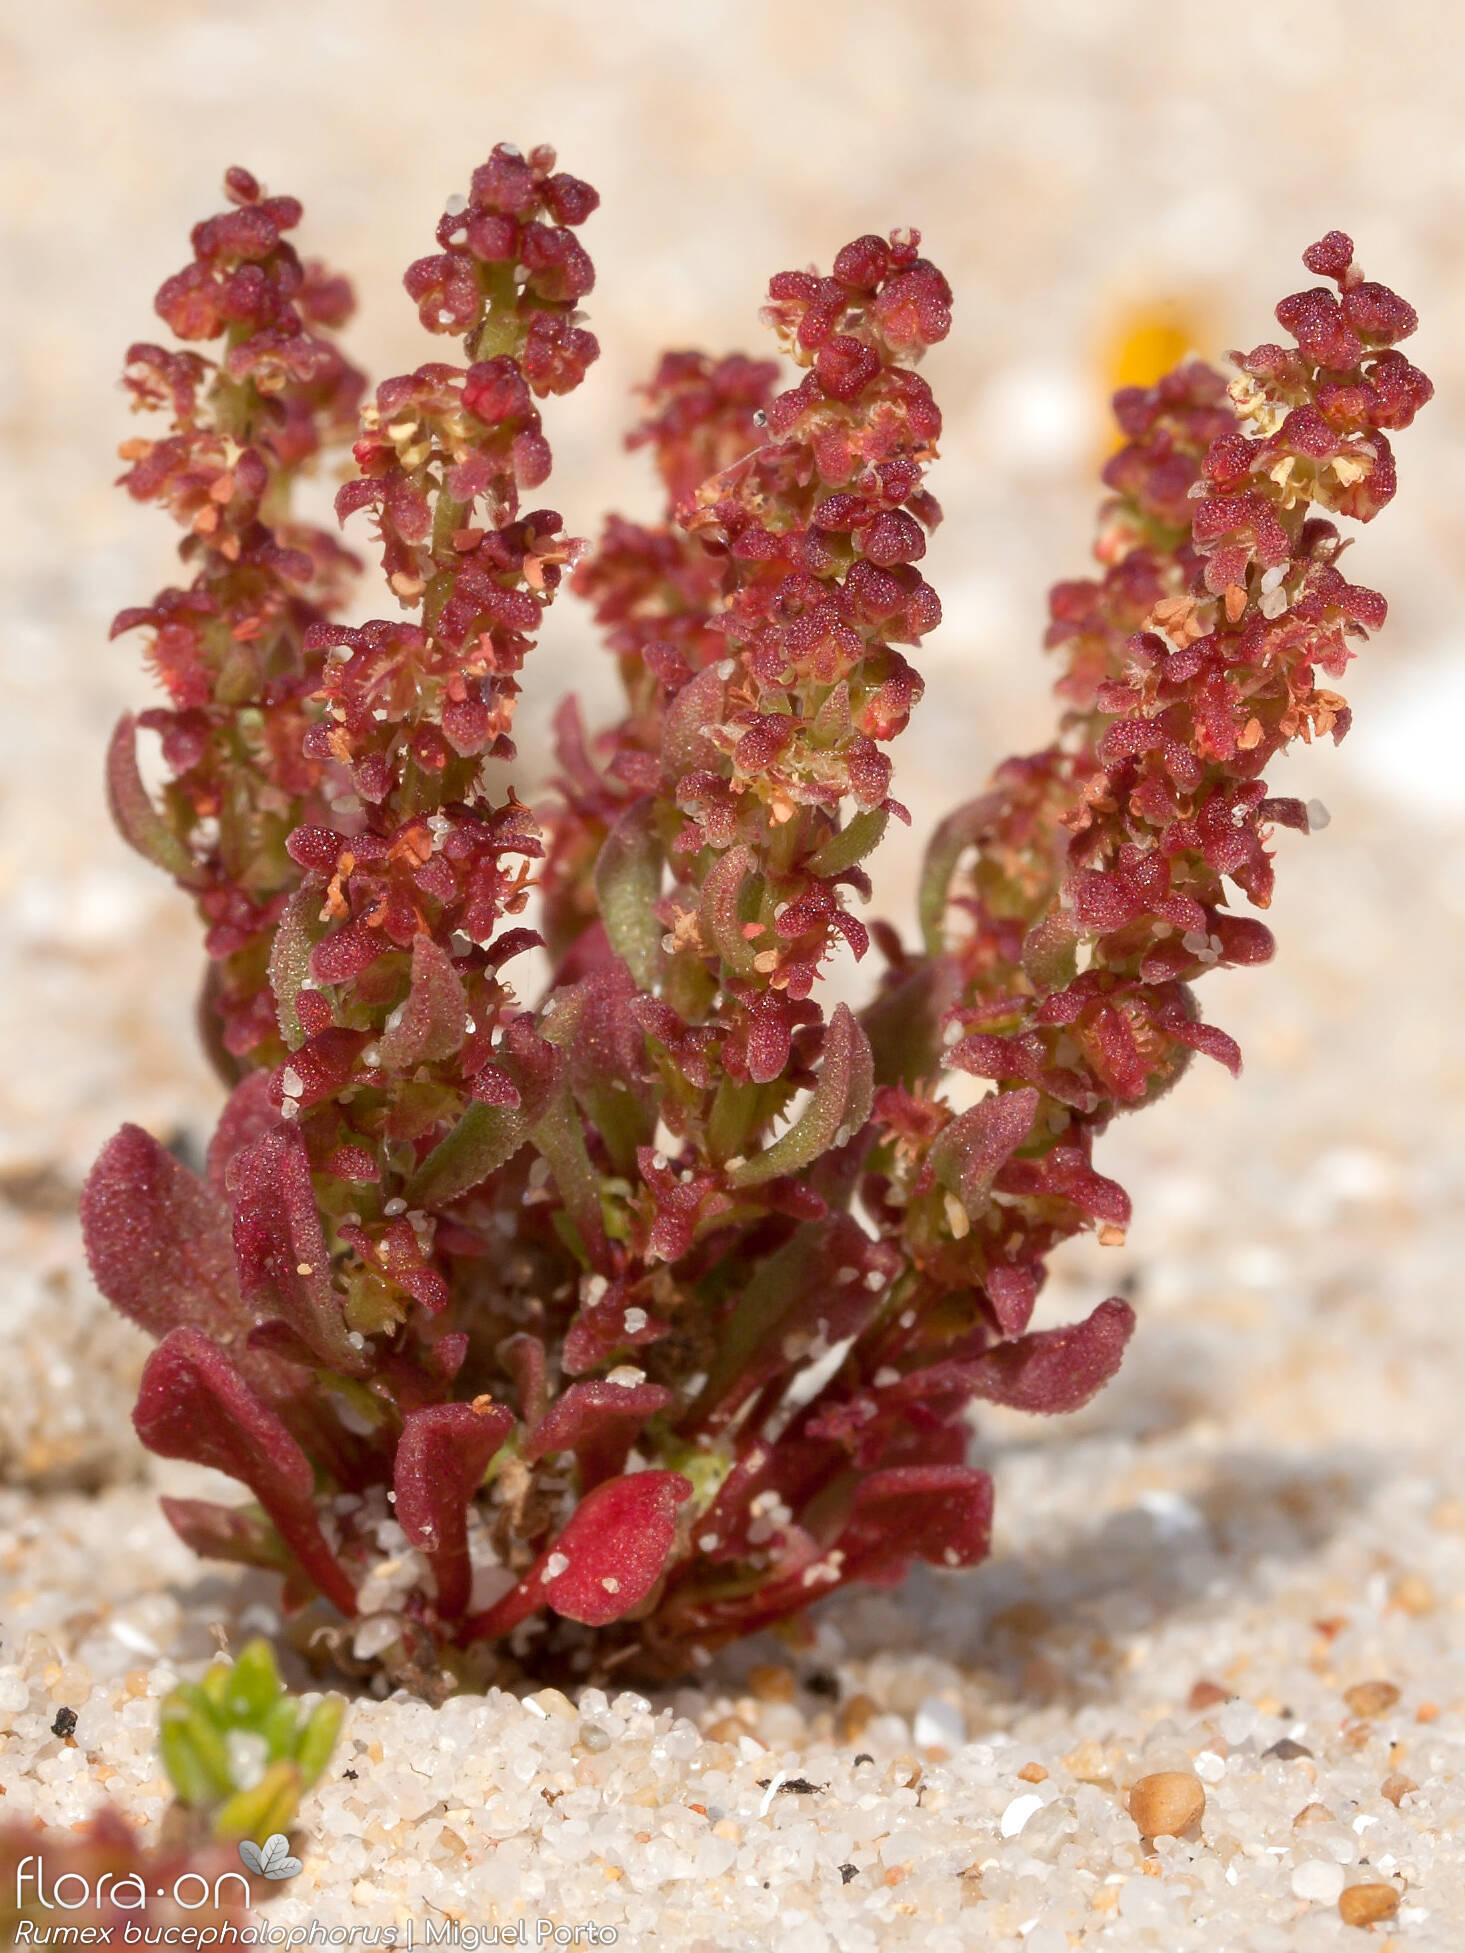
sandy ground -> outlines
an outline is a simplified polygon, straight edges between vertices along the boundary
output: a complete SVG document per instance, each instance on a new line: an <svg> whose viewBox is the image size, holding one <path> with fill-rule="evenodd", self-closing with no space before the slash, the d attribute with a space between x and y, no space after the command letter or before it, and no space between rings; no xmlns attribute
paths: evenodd
<svg viewBox="0 0 1465 1953"><path fill-rule="evenodd" d="M981 1572L827 1606L809 1651L760 1644L721 1661L700 1690L615 1702L360 1703L306 1823L305 1870L270 1911L281 1922L597 1922L645 1948L799 1947L1309 1949L1348 1940L1339 1887L1392 1881L1402 1905L1375 1940L1445 1951L1465 1944L1465 1429L1460 1422L1465 1063L1451 1017L1465 980L1465 775L1453 755L1459 715L1465 162L1455 116L1465 66L1446 4L1285 12L1272 6L931 4L910 23L874 4L580 5L202 4L63 0L0 24L0 532L7 538L0 832L0 1775L5 1811L70 1821L106 1788L144 1818L160 1810L150 1702L223 1619L235 1635L269 1624L269 1589L198 1567L168 1535L126 1419L140 1341L100 1305L82 1269L71 1205L90 1158L122 1118L202 1139L218 1102L188 1026L198 955L185 907L106 828L98 776L107 730L146 687L106 621L170 575L166 527L109 489L125 418L114 378L124 344L153 330L148 297L235 159L307 201L306 243L353 271L363 303L352 346L378 375L424 355L397 273L491 141L548 139L605 197L590 230L602 365L552 422L558 506L586 533L607 505L650 506L639 464L615 452L628 389L663 344L755 345L762 281L867 229L916 221L958 291L957 329L927 367L948 414L938 489L949 513L928 565L949 617L925 661L929 697L898 763L918 835L1005 750L1043 737L1042 589L1084 565L1108 342L1130 306L1171 300L1207 354L1263 336L1304 243L1334 223L1425 318L1411 350L1440 386L1426 421L1402 440L1401 496L1349 565L1391 598L1391 625L1348 682L1358 721L1346 746L1288 763L1278 789L1323 797L1334 817L1322 835L1282 838L1275 964L1213 981L1207 1007L1247 1052L1241 1084L1199 1064L1171 1098L1108 1140L1102 1165L1131 1187L1137 1218L1123 1250L1066 1250L1051 1305L1064 1313L1123 1285L1142 1321L1122 1378L1078 1420L984 1419L979 1444L999 1484L997 1552ZM605 700L604 662L567 604L545 634L516 785L542 775L544 706L565 683ZM1186 1761L1209 1799L1199 1833L1146 1857L1121 1795L1136 1775ZM879 906L905 920L914 843L883 868ZM62 1702L81 1712L73 1748L48 1733Z"/></svg>

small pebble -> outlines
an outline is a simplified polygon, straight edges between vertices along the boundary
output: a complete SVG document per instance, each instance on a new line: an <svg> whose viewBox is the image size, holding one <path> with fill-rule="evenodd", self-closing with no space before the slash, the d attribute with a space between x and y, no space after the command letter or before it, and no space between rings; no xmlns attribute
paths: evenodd
<svg viewBox="0 0 1465 1953"><path fill-rule="evenodd" d="M1304 1806L1293 1819L1293 1828L1298 1829L1314 1823L1334 1822L1334 1814L1324 1803L1313 1801Z"/></svg>
<svg viewBox="0 0 1465 1953"><path fill-rule="evenodd" d="M1300 1864L1292 1872L1291 1887L1294 1896L1312 1903L1331 1904L1337 1901L1343 1889L1344 1873L1343 1867L1335 1862L1313 1858Z"/></svg>
<svg viewBox="0 0 1465 1953"><path fill-rule="evenodd" d="M1230 1695L1229 1691L1208 1679L1202 1678L1195 1683L1188 1699L1188 1707L1193 1712L1199 1712L1227 1701Z"/></svg>
<svg viewBox="0 0 1465 1953"><path fill-rule="evenodd" d="M709 1742L722 1743L736 1743L750 1734L747 1724L735 1715L727 1715L718 1719L706 1727L703 1733Z"/></svg>
<svg viewBox="0 0 1465 1953"><path fill-rule="evenodd" d="M1437 1596L1429 1581L1417 1574L1406 1574L1400 1578L1393 1589L1392 1598L1393 1604L1404 1612L1417 1617L1431 1613L1437 1605Z"/></svg>
<svg viewBox="0 0 1465 1953"><path fill-rule="evenodd" d="M1380 1794L1398 1809L1404 1797L1418 1789L1417 1782L1402 1773L1391 1773L1383 1782L1380 1788Z"/></svg>
<svg viewBox="0 0 1465 1953"><path fill-rule="evenodd" d="M1400 1895L1396 1888L1384 1882L1371 1882L1350 1886L1341 1893L1337 1900L1338 1910L1345 1924L1356 1927L1365 1927L1390 1918L1397 1912L1400 1904Z"/></svg>
<svg viewBox="0 0 1465 1953"><path fill-rule="evenodd" d="M960 1749L966 1740L966 1719L960 1706L943 1697L929 1696L921 1701L913 1721L913 1738L918 1747L925 1749L938 1748L950 1753Z"/></svg>
<svg viewBox="0 0 1465 1953"><path fill-rule="evenodd" d="M1002 1838L1009 1838L1019 1835L1032 1816L1043 1807L1043 1799L1037 1792L1027 1792L1013 1799L1002 1813L999 1827Z"/></svg>
<svg viewBox="0 0 1465 1953"><path fill-rule="evenodd" d="M842 1740L851 1743L857 1741L864 1733L870 1722L878 1712L878 1706L868 1694L858 1692L844 1704L839 1716L839 1729Z"/></svg>
<svg viewBox="0 0 1465 1953"><path fill-rule="evenodd" d="M791 1670L785 1666L773 1664L762 1664L754 1667L747 1677L749 1691L758 1701L786 1703L793 1701L796 1687L795 1678Z"/></svg>
<svg viewBox="0 0 1465 1953"><path fill-rule="evenodd" d="M1141 1835L1147 1839L1163 1836L1178 1836L1198 1824L1206 1808L1205 1790L1199 1778L1187 1772L1168 1770L1150 1774L1137 1780L1130 1790L1129 1811Z"/></svg>
<svg viewBox="0 0 1465 1953"><path fill-rule="evenodd" d="M53 1736L64 1739L72 1737L77 1725L77 1713L70 1708L63 1706L57 1712L51 1727Z"/></svg>
<svg viewBox="0 0 1465 1953"><path fill-rule="evenodd" d="M1285 1761L1290 1761L1302 1758L1311 1758L1314 1752L1306 1746L1290 1738L1283 1738L1263 1752L1264 1757Z"/></svg>
<svg viewBox="0 0 1465 1953"><path fill-rule="evenodd" d="M1365 1719L1372 1719L1385 1714L1397 1704L1400 1698L1400 1690L1393 1684L1384 1680L1372 1680L1356 1684L1344 1691L1344 1700L1353 1716Z"/></svg>

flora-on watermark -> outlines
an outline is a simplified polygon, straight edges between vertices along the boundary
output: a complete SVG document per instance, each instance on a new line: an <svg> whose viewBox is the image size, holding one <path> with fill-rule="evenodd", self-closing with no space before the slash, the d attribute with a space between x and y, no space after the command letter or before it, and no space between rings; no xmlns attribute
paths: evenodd
<svg viewBox="0 0 1465 1953"><path fill-rule="evenodd" d="M15 1944L108 1944L114 1928L104 1924L77 1925L66 1930L70 1937L61 1938L57 1929L25 1916L28 1906L48 1912L95 1914L107 1907L120 1914L146 1911L150 1897L168 1897L181 1912L220 1911L228 1904L249 1905L252 1896L247 1878L241 1872L223 1871L210 1880L197 1871L180 1872L168 1889L157 1887L150 1895L141 1875L135 1871L122 1874L103 1872L93 1878L71 1869L49 1879L42 1854L30 1854L19 1860L15 1873L14 1904L20 1917L15 1928Z"/></svg>
<svg viewBox="0 0 1465 1953"><path fill-rule="evenodd" d="M212 1883L196 1872L183 1872L168 1889L157 1887L150 1895L141 1875L103 1873L94 1879L70 1870L48 1879L42 1855L32 1853L16 1867L14 1900L18 1912L23 1905L62 1915L86 1913L86 1921L37 1919L33 1912L16 1920L14 1946L174 1946L203 1948L244 1946L400 1948L410 1953L417 1947L446 1946L470 1953L486 1948L606 1947L616 1945L620 1936L614 1924L562 1923L545 1917L482 1925L432 1917L399 1925L327 1924L318 1919L287 1925L268 1921L240 1922L218 1917L225 1895L219 1888L233 1881L242 1891L226 1895L249 1904L249 1886L241 1873L223 1872ZM245 1863L266 1878L288 1878L302 1869L283 1834L275 1833L261 1847L247 1840L239 1848ZM150 1923L146 1913L150 1897L170 1898L181 1912L209 1912L208 1920ZM116 1915L106 1924L97 1915L106 1908Z"/></svg>

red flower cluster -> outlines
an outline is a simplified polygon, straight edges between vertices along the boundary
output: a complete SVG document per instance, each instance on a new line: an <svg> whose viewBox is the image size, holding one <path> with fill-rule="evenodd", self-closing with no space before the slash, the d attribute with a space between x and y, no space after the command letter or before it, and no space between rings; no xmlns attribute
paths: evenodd
<svg viewBox="0 0 1465 1953"><path fill-rule="evenodd" d="M949 331L951 292L910 231L845 245L829 275L779 274L764 316L802 376L782 393L773 363L668 354L631 443L653 450L667 502L659 525L614 519L574 577L620 667L625 713L597 735L561 706L559 800L536 817L501 785L521 667L578 546L549 509L523 509L551 465L538 402L578 385L598 350L577 314L594 272L575 232L597 200L545 150L497 149L405 281L427 329L461 338L466 358L386 381L363 410L340 513L371 512L398 616L352 628L331 620L338 556L287 524L283 489L354 403L359 383L318 329L345 316L345 298L279 242L299 210L231 172L235 210L198 228L193 267L163 288L158 308L182 336L225 337L223 362L138 348L129 366L141 402L172 410L173 436L135 449L128 485L184 521L198 580L142 612L173 707L152 715L174 775L159 810L141 789L127 725L113 756L114 797L126 832L199 894L220 974L210 994L241 1072L200 1180L128 1127L94 1169L82 1216L98 1283L156 1338L136 1416L146 1443L240 1479L253 1504L170 1501L173 1524L203 1552L282 1570L290 1606L324 1627L341 1657L429 1689L485 1678L501 1656L583 1672L611 1659L666 1673L850 1580L895 1581L914 1558L967 1566L987 1552L992 1488L964 1459L974 1399L1051 1412L1077 1407L1115 1370L1133 1319L1118 1299L1065 1330L1030 1328L1049 1250L1080 1228L1118 1238L1129 1200L1092 1162L1107 1120L1169 1087L1196 1050L1236 1066L1232 1041L1199 1019L1190 986L1211 965L1264 959L1271 937L1228 900L1268 901L1271 829L1307 816L1266 791L1263 768L1294 737L1347 728L1334 678L1384 605L1341 575L1332 512L1368 519L1395 489L1388 439L1429 398L1429 383L1393 349L1414 314L1359 274L1336 232L1307 256L1333 282L1278 307L1297 344L1241 356L1234 387L1200 364L1115 401L1126 444L1107 465L1096 578L1055 588L1049 643L1063 654L1061 732L937 829L920 892L921 949L874 925L888 971L863 1013L818 1001L829 960L868 951L866 860L893 814L891 751L923 689L909 657L941 615L919 566L940 511L925 486L941 416L916 362ZM531 1008L507 981L536 872L553 978ZM946 1091L953 1071L995 1086L963 1111Z"/></svg>
<svg viewBox="0 0 1465 1953"><path fill-rule="evenodd" d="M304 646L309 628L341 607L356 560L327 533L290 519L291 484L324 450L349 439L365 380L340 354L331 336L354 309L350 286L313 263L303 265L285 236L302 218L298 201L265 195L248 171L232 169L224 185L233 208L195 227L192 263L162 285L157 314L184 341L224 341L220 360L140 343L129 350L124 377L137 409L171 414L168 436L124 442L122 484L135 499L160 503L187 532L179 554L196 573L188 589L166 588L147 606L122 611L112 633L150 629L149 661L170 699L137 722L160 736L171 779L161 811L146 796L136 757L136 725L129 715L118 727L109 755L108 784L113 813L126 838L194 893L206 926L211 968L205 1017L210 1042L229 1076L249 1054L279 1050L266 975L273 929L298 876L284 849L291 829L320 809L321 774L303 749L320 663Z"/></svg>

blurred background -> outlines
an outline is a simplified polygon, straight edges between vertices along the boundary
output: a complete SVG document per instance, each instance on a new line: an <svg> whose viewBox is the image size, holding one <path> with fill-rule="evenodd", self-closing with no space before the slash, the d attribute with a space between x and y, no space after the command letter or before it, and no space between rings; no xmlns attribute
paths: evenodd
<svg viewBox="0 0 1465 1953"><path fill-rule="evenodd" d="M158 333L150 300L235 161L306 203L300 248L350 272L361 304L348 344L375 379L430 356L399 276L493 141L549 142L604 198L584 237L600 269L589 311L604 353L585 388L546 413L557 462L551 494L575 534L594 535L606 508L653 509L646 466L619 451L633 387L665 346L761 350L757 311L770 272L828 260L855 233L914 223L956 290L955 330L926 366L947 418L936 488L948 515L927 561L948 620L923 653L927 699L897 755L897 790L915 813L914 838L892 843L878 873L880 910L909 924L911 870L931 821L1007 751L1042 742L1051 718L1041 640L1047 583L1085 570L1110 388L1189 347L1209 357L1270 336L1272 304L1303 281L1299 252L1329 226L1350 231L1366 270L1409 296L1425 321L1407 351L1436 378L1438 399L1401 446L1401 493L1347 567L1390 598L1391 622L1350 675L1357 725L1345 746L1290 761L1275 788L1323 798L1335 817L1324 835L1280 837L1279 961L1212 982L1207 1012L1241 1038L1250 1066L1242 1086L1202 1065L1141 1128L1116 1130L1103 1163L1135 1192L1137 1223L1117 1260L1083 1243L1056 1286L1071 1306L1122 1281L1145 1303L1145 1331L1106 1417L1206 1414L1299 1442L1368 1420L1417 1435L1452 1418L1462 1369L1447 1342L1465 1156L1459 1043L1465 770L1459 763L1465 380L1465 53L1450 0L1284 9L1269 1L939 0L902 10L876 0L417 0L254 0L48 0L0 22L0 529L5 545L0 871L0 1476L31 1485L94 1484L137 1463L125 1419L135 1339L102 1312L82 1271L71 1208L90 1157L124 1116L170 1137L206 1134L219 1094L192 1045L198 937L182 898L112 835L100 789L103 745L119 710L148 700L134 638L107 645L109 618L176 576L170 525L111 488L128 421L116 374L128 342ZM565 685L606 706L608 665L568 601L555 609L530 672L515 787L530 797L546 773L545 712ZM1414 1355L1389 1369L1401 1324Z"/></svg>

